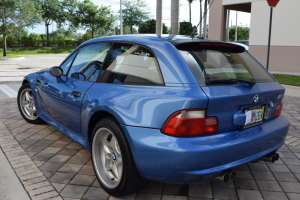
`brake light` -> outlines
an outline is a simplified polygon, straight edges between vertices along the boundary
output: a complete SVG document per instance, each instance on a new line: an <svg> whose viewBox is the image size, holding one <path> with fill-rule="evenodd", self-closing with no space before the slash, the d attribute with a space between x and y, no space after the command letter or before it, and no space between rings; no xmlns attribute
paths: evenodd
<svg viewBox="0 0 300 200"><path fill-rule="evenodd" d="M280 103L276 106L275 114L274 112L274 118L275 118L281 115L282 109L283 107L283 103L282 102Z"/></svg>
<svg viewBox="0 0 300 200"><path fill-rule="evenodd" d="M205 108L200 110L185 110L179 111L173 114L168 118L164 124L162 129L162 133L173 136L182 137L197 136L208 135L217 133L218 125L218 121L216 117L208 117L206 116L206 112Z"/></svg>

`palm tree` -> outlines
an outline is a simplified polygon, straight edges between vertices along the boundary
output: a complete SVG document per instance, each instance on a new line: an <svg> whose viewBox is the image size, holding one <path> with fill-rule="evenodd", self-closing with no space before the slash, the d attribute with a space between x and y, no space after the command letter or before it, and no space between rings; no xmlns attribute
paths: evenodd
<svg viewBox="0 0 300 200"><path fill-rule="evenodd" d="M191 3L194 1L192 0L187 0L189 3L189 21L191 24Z"/></svg>
<svg viewBox="0 0 300 200"><path fill-rule="evenodd" d="M179 7L180 3L179 5L179 0L172 0L171 3L171 34L175 34L175 35L179 34Z"/></svg>

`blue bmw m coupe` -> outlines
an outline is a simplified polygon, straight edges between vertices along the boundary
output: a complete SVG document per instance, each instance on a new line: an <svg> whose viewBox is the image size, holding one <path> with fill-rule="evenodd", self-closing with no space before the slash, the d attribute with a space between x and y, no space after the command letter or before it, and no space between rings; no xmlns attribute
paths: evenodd
<svg viewBox="0 0 300 200"><path fill-rule="evenodd" d="M18 94L18 107L23 118L30 123L48 123L90 151L96 176L103 189L113 195L125 195L139 190L147 180L171 183L192 183L217 177L226 181L236 175L231 168L249 162L261 160L275 162L279 157L276 152L283 144L288 131L289 123L281 115L285 90L269 73L261 64L239 45L183 36L155 35L127 35L96 38L83 43L72 52L60 65L25 76Z"/></svg>

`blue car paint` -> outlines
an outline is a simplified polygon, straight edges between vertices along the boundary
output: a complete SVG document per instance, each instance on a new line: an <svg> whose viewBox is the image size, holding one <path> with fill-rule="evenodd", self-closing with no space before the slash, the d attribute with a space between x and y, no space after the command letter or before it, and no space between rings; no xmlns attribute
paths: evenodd
<svg viewBox="0 0 300 200"><path fill-rule="evenodd" d="M90 88L93 83L91 82L80 81L64 76L59 79L59 83L57 83L57 78L53 76L48 72L43 76L48 79L43 84L41 92L42 99L46 106L47 111L54 120L59 122L66 127L76 132L80 133L82 132L81 127L81 107L82 101L85 95L86 95L86 91ZM72 96L72 90L80 93L79 97ZM37 80L41 77L37 76Z"/></svg>
<svg viewBox="0 0 300 200"><path fill-rule="evenodd" d="M208 136L187 138L181 138L169 136L161 134L160 130L156 130L138 127L127 126L123 125L122 127L125 132L133 153L137 167L141 175L145 178L156 181L176 183L187 183L210 179L217 175L220 171L246 163L259 158L278 149L283 144L288 131L289 122L282 117L279 117L264 124L243 130L226 132Z"/></svg>
<svg viewBox="0 0 300 200"><path fill-rule="evenodd" d="M282 117L266 120L264 124L243 130L236 127L232 130L235 118L233 114L241 112L244 106L252 105L252 95L259 93L264 102L279 94L284 94L284 89L276 82L258 83L251 87L245 84L220 86L200 87L192 73L176 48L171 44L158 38L151 37L145 38L138 36L115 36L94 39L81 44L77 49L89 43L108 41L134 42L150 47L157 57L166 86L138 86L95 83L91 83L82 91L82 103L77 102L74 106L80 110L80 123L81 131L75 131L56 120L43 108L43 103L36 92L41 88L33 90L36 103L38 115L50 124L86 148L90 150L88 126L90 118L96 113L100 111L108 112L118 120L129 142L138 170L143 177L152 180L167 182L180 183L196 182L202 180L209 180L221 171L256 159L271 152L276 151L283 143L288 131L288 122ZM211 101L213 106L208 109L208 116L219 116L219 133L211 136L184 138L177 138L162 134L160 129L168 116L181 109L193 109L206 108ZM37 88L36 81L37 75L40 75L46 85L52 82L56 87L45 87L50 91L58 94L59 98L66 98L58 91L62 91L65 77L60 85L55 83L56 78L50 75L48 70L25 76L30 82L33 89ZM61 113L69 112L70 108L61 107ZM268 108L274 113L278 100L273 108ZM233 110L229 111L232 106L236 106ZM52 104L55 108L55 100ZM231 101L226 100L231 97Z"/></svg>
<svg viewBox="0 0 300 200"><path fill-rule="evenodd" d="M220 120L219 119L218 131L221 132L227 131L235 129L239 129L239 126L234 126L232 117L237 113L242 111L242 109L248 106L253 106L253 97L257 94L259 94L260 100L257 104L264 104L267 108L271 109L271 116L273 116L277 105L282 100L277 98L280 95L284 94L284 89L281 85L276 82L267 82L263 83L257 83L252 87L246 84L234 85L218 86L202 87L202 89L209 98L209 103L207 112L208 116L217 116ZM268 103L273 100L274 105L272 108ZM271 117L270 119L266 119L266 121L273 119Z"/></svg>
<svg viewBox="0 0 300 200"><path fill-rule="evenodd" d="M199 87L177 87L155 86L139 86L119 85L99 83L94 83L92 87L88 91L89 98L85 104L87 106L82 108L82 119L90 119L91 115L99 110L103 110L110 113L122 124L132 126L144 127L160 129L167 118L176 111L188 108L190 109L203 108L207 107L207 97L203 93Z"/></svg>

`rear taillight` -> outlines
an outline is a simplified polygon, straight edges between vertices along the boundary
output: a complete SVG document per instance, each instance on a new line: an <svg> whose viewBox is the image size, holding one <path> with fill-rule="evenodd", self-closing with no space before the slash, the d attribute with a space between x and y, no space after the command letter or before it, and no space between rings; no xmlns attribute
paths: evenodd
<svg viewBox="0 0 300 200"><path fill-rule="evenodd" d="M162 129L162 133L173 136L182 137L197 136L208 135L217 133L218 125L218 121L216 117L208 117L206 116L206 112L205 108L200 110L185 110L179 111L173 114L168 118L164 124Z"/></svg>
<svg viewBox="0 0 300 200"><path fill-rule="evenodd" d="M274 112L274 118L275 118L281 115L282 109L283 107L283 103L282 102L280 103L276 106L275 114Z"/></svg>

